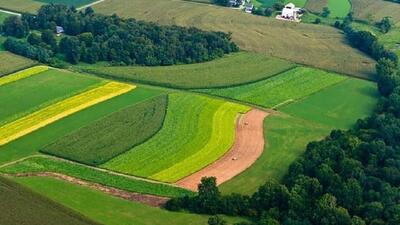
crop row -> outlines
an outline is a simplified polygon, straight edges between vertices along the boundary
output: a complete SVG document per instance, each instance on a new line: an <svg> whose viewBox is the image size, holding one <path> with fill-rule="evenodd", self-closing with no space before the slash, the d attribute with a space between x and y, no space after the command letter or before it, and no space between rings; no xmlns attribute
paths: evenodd
<svg viewBox="0 0 400 225"><path fill-rule="evenodd" d="M135 87L127 84L114 82L110 82L101 86L58 102L35 112L12 122L0 127L0 145L3 145L18 138L56 121L81 110L96 104L132 90Z"/></svg>
<svg viewBox="0 0 400 225"><path fill-rule="evenodd" d="M46 66L34 66L36 67L29 68L4 77L0 78L0 86L25 78L48 70L49 68Z"/></svg>

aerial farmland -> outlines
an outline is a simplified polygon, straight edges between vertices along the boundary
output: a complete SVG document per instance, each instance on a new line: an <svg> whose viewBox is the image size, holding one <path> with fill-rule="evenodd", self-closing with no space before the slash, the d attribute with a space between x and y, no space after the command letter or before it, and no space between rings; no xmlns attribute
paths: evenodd
<svg viewBox="0 0 400 225"><path fill-rule="evenodd" d="M0 0L0 201L0 225L67 225L71 224L100 225L189 225L290 225L294 224L313 225L393 225L399 223L400 145L400 82L400 17L392 11L400 8L398 0L293 0L230 0L99 0ZM293 4L301 15L298 20L281 19L281 11Z"/></svg>

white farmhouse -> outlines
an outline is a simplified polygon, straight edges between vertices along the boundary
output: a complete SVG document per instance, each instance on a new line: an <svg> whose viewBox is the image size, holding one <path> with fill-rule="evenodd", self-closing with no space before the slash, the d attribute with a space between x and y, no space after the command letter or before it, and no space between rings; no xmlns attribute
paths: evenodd
<svg viewBox="0 0 400 225"><path fill-rule="evenodd" d="M302 9L300 8L294 7L296 6L292 3L289 3L282 9L282 13L276 18L281 19L296 21L299 21L299 19L302 13Z"/></svg>

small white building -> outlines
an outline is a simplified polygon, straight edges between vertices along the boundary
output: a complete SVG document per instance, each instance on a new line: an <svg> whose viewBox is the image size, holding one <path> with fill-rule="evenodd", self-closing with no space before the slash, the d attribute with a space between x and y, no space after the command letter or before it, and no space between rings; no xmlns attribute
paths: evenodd
<svg viewBox="0 0 400 225"><path fill-rule="evenodd" d="M56 34L57 36L61 36L64 32L64 28L60 26L56 26Z"/></svg>
<svg viewBox="0 0 400 225"><path fill-rule="evenodd" d="M246 3L244 9L246 13L252 13L254 6L251 2L247 2L249 3Z"/></svg>
<svg viewBox="0 0 400 225"><path fill-rule="evenodd" d="M301 14L302 16L303 11L301 8L295 7L296 6L292 3L288 3L282 10L281 16L280 14L279 16L278 14L277 19L281 19L295 21L299 21Z"/></svg>

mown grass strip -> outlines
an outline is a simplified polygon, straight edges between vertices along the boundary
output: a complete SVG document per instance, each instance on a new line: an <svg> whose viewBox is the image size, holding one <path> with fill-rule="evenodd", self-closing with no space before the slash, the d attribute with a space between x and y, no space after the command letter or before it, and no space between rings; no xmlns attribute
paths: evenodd
<svg viewBox="0 0 400 225"><path fill-rule="evenodd" d="M234 143L236 122L239 113L244 113L251 109L249 107L232 103L225 103L216 111L212 119L212 123L213 125L210 138L207 144L195 153L191 155L169 168L150 176L150 178L167 182L175 182L199 170L212 163L224 155Z"/></svg>
<svg viewBox="0 0 400 225"><path fill-rule="evenodd" d="M131 177L118 175L79 164L57 159L44 157L34 157L19 162L15 164L4 167L0 169L1 172L9 174L34 173L43 172L51 172L63 174L84 180L132 192L170 197L177 197L187 195L193 195L193 192L177 187L170 185L148 181L141 179L136 179Z"/></svg>
<svg viewBox="0 0 400 225"><path fill-rule="evenodd" d="M213 149L217 155L223 153L228 150L233 143L233 136L235 120L238 113L247 111L249 107L201 96L189 94L170 94L167 115L162 129L152 138L146 142L117 157L102 165L102 167L124 173L136 175L144 177L149 177L162 171L167 169L193 155L200 151L206 151ZM209 159L200 158L198 162L181 171L185 176L207 165L219 157L212 154ZM173 179L166 178L162 181L173 181Z"/></svg>
<svg viewBox="0 0 400 225"><path fill-rule="evenodd" d="M0 86L13 82L14 82L21 79L26 78L33 75L39 74L39 73L47 71L49 68L46 66L34 66L36 67L29 68L4 77L0 78Z"/></svg>
<svg viewBox="0 0 400 225"><path fill-rule="evenodd" d="M161 95L143 102L133 104L128 107L101 119L68 135L45 147L42 152L69 159L91 165L96 165L101 164L122 153L143 142L155 134L162 126L165 117L167 104L167 95Z"/></svg>
<svg viewBox="0 0 400 225"><path fill-rule="evenodd" d="M109 82L102 86L77 95L49 106L17 120L13 122L0 127L0 145L3 145L9 142L34 131L38 129L74 113L91 106L127 92L133 89L134 86L126 84L114 82Z"/></svg>

